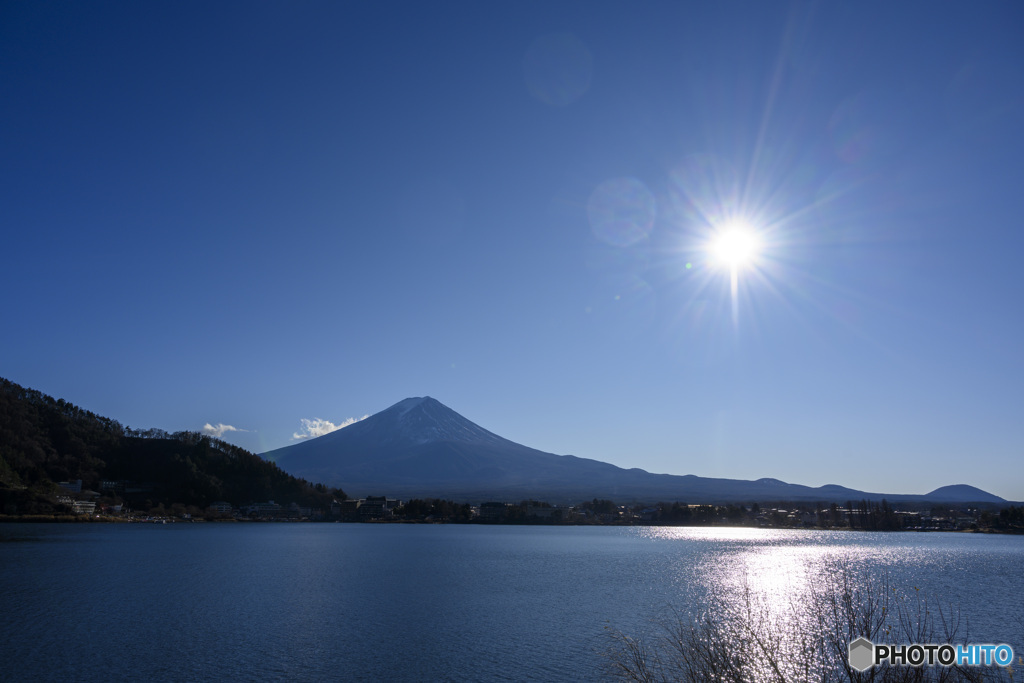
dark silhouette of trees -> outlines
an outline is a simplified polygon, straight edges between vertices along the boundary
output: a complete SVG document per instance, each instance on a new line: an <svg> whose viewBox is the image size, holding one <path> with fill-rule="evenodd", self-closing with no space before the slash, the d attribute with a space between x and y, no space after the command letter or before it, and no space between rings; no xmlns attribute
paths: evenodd
<svg viewBox="0 0 1024 683"><path fill-rule="evenodd" d="M1010 506L1010 507L1001 509L997 516L990 515L990 523L992 527L1003 530L1024 531L1024 507Z"/></svg>
<svg viewBox="0 0 1024 683"><path fill-rule="evenodd" d="M406 502L394 512L394 518L412 521L442 521L457 522L468 521L471 517L471 507L467 504L458 504L450 500L432 499L413 499Z"/></svg>
<svg viewBox="0 0 1024 683"><path fill-rule="evenodd" d="M612 500L596 499L596 498L591 501L582 503L580 507L595 514L618 514L618 508Z"/></svg>
<svg viewBox="0 0 1024 683"><path fill-rule="evenodd" d="M332 498L345 493L290 476L275 465L241 448L197 432L169 433L161 429L134 430L68 403L0 378L0 512L13 513L57 511L55 482L81 480L83 489L103 492L104 482L118 482L118 495L128 501L152 506L177 504L204 507L217 499L237 505L271 499L316 507L328 506Z"/></svg>

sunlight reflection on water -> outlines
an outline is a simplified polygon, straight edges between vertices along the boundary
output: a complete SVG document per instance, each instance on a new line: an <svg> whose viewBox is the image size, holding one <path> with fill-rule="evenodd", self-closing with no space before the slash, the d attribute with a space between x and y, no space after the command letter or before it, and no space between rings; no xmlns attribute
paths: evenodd
<svg viewBox="0 0 1024 683"><path fill-rule="evenodd" d="M752 681L773 678L780 673L765 667L778 665L787 679L803 680L827 675L820 667L837 666L814 654L823 633L834 632L839 646L851 641L842 608L843 595L850 595L855 614L865 605L888 606L882 632L895 642L921 642L908 635L904 628L925 628L934 640L949 637L956 642L1021 642L1022 621L1012 621L1020 611L1022 574L1008 569L1003 556L1008 546L1019 546L1016 539L995 539L963 534L899 534L724 528L659 528L638 529L638 536L662 544L689 549L689 562L679 562L677 585L684 586L669 631L696 627L700 642L729 644L729 652L740 659Z"/></svg>
<svg viewBox="0 0 1024 683"><path fill-rule="evenodd" d="M680 581L699 584L699 589L690 594L711 596L737 606L747 600L778 622L794 622L810 611L808 606L838 574L845 574L859 587L885 584L893 596L903 599L925 600L962 616L961 634L1001 641L1018 638L1017 627L1008 632L1009 620L1024 607L1021 592L1023 573L1007 571L998 554L1018 539L995 539L963 534L893 534L737 528L658 528L639 529L637 534L652 541L684 544L698 550L692 566L680 566ZM1000 595L1005 611L979 607L992 604L994 595Z"/></svg>

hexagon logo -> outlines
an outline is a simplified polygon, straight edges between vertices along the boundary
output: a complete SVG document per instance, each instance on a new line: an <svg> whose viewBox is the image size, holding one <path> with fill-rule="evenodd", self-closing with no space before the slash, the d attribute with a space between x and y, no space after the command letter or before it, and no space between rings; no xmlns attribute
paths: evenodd
<svg viewBox="0 0 1024 683"><path fill-rule="evenodd" d="M861 673L874 665L874 644L870 641L863 637L860 637L849 644L848 655L848 661L850 666Z"/></svg>

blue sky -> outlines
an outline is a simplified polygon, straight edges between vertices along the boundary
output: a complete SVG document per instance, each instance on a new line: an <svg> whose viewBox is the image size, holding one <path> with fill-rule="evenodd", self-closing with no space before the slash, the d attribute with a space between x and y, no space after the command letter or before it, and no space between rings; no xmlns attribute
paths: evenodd
<svg viewBox="0 0 1024 683"><path fill-rule="evenodd" d="M339 426L410 396L431 395L486 428L525 445L660 472L749 479L772 477L812 486L837 483L872 491L922 493L944 484L967 482L1013 500L1024 500L1024 273L1023 267L1024 11L1018 3L851 2L83 3L6 2L0 8L0 208L2 220L0 375L135 426L178 430L230 424L224 438L257 452L288 445L316 418ZM707 252L712 236L739 219L757 233L758 258L732 275Z"/></svg>

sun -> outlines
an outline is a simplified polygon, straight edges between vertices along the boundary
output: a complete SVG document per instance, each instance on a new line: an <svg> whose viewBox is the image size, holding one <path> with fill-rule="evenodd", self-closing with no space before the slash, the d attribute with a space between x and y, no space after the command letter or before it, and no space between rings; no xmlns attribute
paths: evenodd
<svg viewBox="0 0 1024 683"><path fill-rule="evenodd" d="M754 229L744 222L734 222L720 228L713 237L709 245L709 250L715 262L734 271L753 264L756 260L760 249L760 242Z"/></svg>

